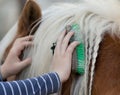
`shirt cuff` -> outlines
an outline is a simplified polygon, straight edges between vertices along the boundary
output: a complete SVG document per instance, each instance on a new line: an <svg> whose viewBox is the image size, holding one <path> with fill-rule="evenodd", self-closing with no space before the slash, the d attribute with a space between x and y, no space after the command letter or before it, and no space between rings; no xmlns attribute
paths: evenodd
<svg viewBox="0 0 120 95"><path fill-rule="evenodd" d="M48 92L47 90L48 94L51 94L59 92L61 88L61 84L60 79L57 73L55 72L50 72L52 73L48 73L42 76L46 81L47 87L46 85Z"/></svg>

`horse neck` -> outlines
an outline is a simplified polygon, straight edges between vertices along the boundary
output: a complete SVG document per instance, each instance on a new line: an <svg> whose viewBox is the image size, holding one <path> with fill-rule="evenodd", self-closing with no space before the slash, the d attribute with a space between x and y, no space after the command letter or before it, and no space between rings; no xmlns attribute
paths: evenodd
<svg viewBox="0 0 120 95"><path fill-rule="evenodd" d="M112 38L110 35L106 34L103 40L100 45L99 54L97 59L95 72L93 86L92 95L119 95L120 91L119 88L120 90L120 84L119 86L120 82L120 39L116 37Z"/></svg>
<svg viewBox="0 0 120 95"><path fill-rule="evenodd" d="M119 57L120 53L120 39L116 37L113 38L111 35L107 34L104 37L102 42L101 42L98 54L99 54L97 58L95 72L93 84L92 91L92 95L119 95L120 91L119 92L120 86L120 73L119 75L120 71ZM75 78L73 72L71 76L69 79L66 83L63 84L62 91L62 95L69 95L72 93L70 93L71 91L72 83L74 79Z"/></svg>

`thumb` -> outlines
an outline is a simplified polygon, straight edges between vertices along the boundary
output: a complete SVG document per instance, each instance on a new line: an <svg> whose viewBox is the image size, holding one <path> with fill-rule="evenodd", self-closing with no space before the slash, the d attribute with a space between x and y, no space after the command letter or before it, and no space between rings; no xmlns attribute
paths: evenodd
<svg viewBox="0 0 120 95"><path fill-rule="evenodd" d="M31 64L32 60L31 58L26 58L26 59L20 62L20 67L23 69Z"/></svg>

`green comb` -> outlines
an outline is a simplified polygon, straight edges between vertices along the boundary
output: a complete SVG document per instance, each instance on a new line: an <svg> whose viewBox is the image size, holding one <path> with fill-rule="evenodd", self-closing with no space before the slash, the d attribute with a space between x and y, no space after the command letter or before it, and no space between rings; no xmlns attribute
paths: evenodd
<svg viewBox="0 0 120 95"><path fill-rule="evenodd" d="M75 32L74 36L70 39L70 42L75 41L77 41L81 44L78 45L73 53L72 64L72 70L78 73L79 74L84 74L85 70L85 47L82 33L79 32L81 32L80 29L79 25L77 24L71 24L73 25L69 26L70 27L66 29L69 29L66 31L71 31Z"/></svg>

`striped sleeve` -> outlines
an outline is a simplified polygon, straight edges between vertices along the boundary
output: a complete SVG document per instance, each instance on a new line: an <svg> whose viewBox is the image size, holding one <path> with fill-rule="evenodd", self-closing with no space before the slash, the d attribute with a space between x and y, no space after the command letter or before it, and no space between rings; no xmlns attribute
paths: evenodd
<svg viewBox="0 0 120 95"><path fill-rule="evenodd" d="M55 93L59 91L61 86L60 80L58 74L56 73L48 73L41 76L37 77L36 77L29 79L16 81L8 82L0 82L0 95L46 95Z"/></svg>

